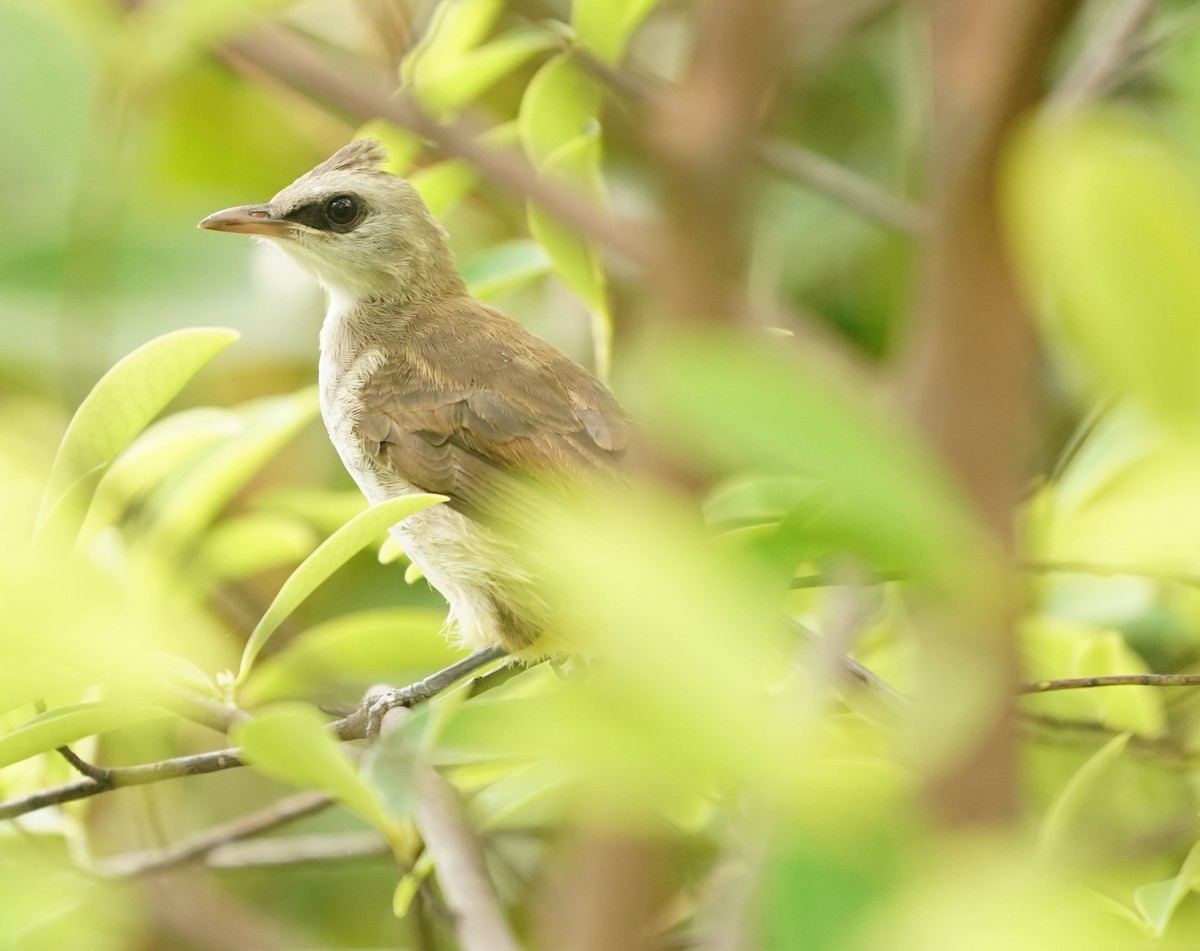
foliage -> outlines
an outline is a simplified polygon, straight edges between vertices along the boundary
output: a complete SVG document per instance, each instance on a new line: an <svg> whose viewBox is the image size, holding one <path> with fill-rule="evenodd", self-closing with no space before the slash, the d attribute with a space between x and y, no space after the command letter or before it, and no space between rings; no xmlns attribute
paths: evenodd
<svg viewBox="0 0 1200 951"><path fill-rule="evenodd" d="M833 157L854 187L751 167L736 220L714 229L737 237L745 312L720 324L669 320L671 273L629 239L702 240L671 232L659 100L682 81L706 23L697 6L640 0L239 3L0 0L0 184L11 216L0 244L0 488L0 817L0 948L252 947L269 931L276 946L453 948L455 866L434 854L429 777L445 779L521 947L580 947L593 920L615 935L640 908L617 884L637 884L652 947L856 949L1185 947L1200 915L1196 689L1156 687L1153 675L1189 672L1200 652L1200 516L1197 129L1200 28L1179 4L1164 4L1156 47L1107 105L1030 114L1004 140L995 184L1006 244L1034 311L1047 382L1036 425L1042 446L1014 512L1016 556L979 516L958 473L892 390L887 363L904 361L921 234L890 233L862 175L899 191L923 162L925 53L912 8L884 4L791 63L773 63L771 136L802 140ZM368 738L365 691L418 682L465 656L441 635L445 606L385 535L390 524L444 497L419 494L368 509L320 432L313 378L321 296L280 258L191 229L214 208L266 197L353 135L376 135L446 226L470 288L608 377L661 455L618 489L599 490L575 508L541 497L524 543L572 656L454 683ZM337 114L315 93L284 92L237 42L261 15L310 40L348 83L362 80L353 58L393 72L398 92L437 121L421 131L382 115ZM1017 816L984 832L948 822L930 802L946 762L1006 716L1021 732ZM1002 615L1027 681L1144 674L1143 684L1029 694L1010 711L968 674L975 633ZM508 152L590 218L458 153L429 130L480 127L479 145ZM333 805L277 831L269 809L294 786L323 792ZM197 875L163 882L162 910L121 868L149 874L186 861ZM177 910L198 894L230 924L215 938ZM959 655L928 657L928 630L957 624ZM1085 16L1061 44L1067 62L1090 37Z"/></svg>

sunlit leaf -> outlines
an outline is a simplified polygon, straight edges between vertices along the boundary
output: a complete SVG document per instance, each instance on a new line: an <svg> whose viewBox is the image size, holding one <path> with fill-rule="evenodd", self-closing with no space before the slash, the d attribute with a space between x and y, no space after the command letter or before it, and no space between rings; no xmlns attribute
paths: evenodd
<svg viewBox="0 0 1200 951"><path fill-rule="evenodd" d="M77 689L85 686L91 682L84 673L66 664L52 662L44 657L35 657L13 663L14 658L4 657L4 664L0 671L0 713L5 713L54 695L61 691Z"/></svg>
<svg viewBox="0 0 1200 951"><path fill-rule="evenodd" d="M663 440L733 472L748 470L803 477L826 488L810 497L819 505L809 529L820 529L828 541L869 558L877 567L910 572L962 598L968 590L981 597L991 551L952 482L898 421L873 412L840 382L798 361L783 348L722 332L678 334L662 342L645 413L656 421Z"/></svg>
<svg viewBox="0 0 1200 951"><path fill-rule="evenodd" d="M38 716L0 738L0 767L70 744L81 738L135 724L163 718L168 716L162 708L148 704L120 702L115 701L80 704L56 708Z"/></svg>
<svg viewBox="0 0 1200 951"><path fill-rule="evenodd" d="M1015 144L1006 180L1006 193L1016 251L1035 295L1049 298L1055 325L1088 363L1099 385L1133 395L1162 420L1181 427L1194 427L1200 420L1200 380L1194 370L1200 363L1200 271L1193 264L1200 256L1200 173L1175 146L1150 127L1102 113L1062 122L1031 124Z"/></svg>
<svg viewBox="0 0 1200 951"><path fill-rule="evenodd" d="M472 296L486 300L542 277L549 272L551 263L544 249L537 242L521 240L497 245L466 261L460 270Z"/></svg>
<svg viewBox="0 0 1200 951"><path fill-rule="evenodd" d="M122 359L99 380L77 410L60 445L42 508L43 518L58 504L63 493L82 476L99 472L111 463L209 361L238 338L236 331L220 328L195 328L168 333L149 342Z"/></svg>
<svg viewBox="0 0 1200 951"><path fill-rule="evenodd" d="M632 33L656 4L658 0L574 0L572 11L572 21L580 41L598 57L608 63L615 64L620 61L629 38Z"/></svg>
<svg viewBox="0 0 1200 951"><path fill-rule="evenodd" d="M367 509L369 503L358 489L341 490L317 489L285 485L271 488L257 494L254 499L254 509L264 512L284 514L303 519L324 534L332 533L345 523Z"/></svg>
<svg viewBox="0 0 1200 951"><path fill-rule="evenodd" d="M242 426L236 412L213 408L195 408L176 413L154 423L138 436L104 473L96 489L93 503L82 531L83 544L104 526L120 518L126 508L176 470L190 462L221 439L233 435Z"/></svg>
<svg viewBox="0 0 1200 951"><path fill-rule="evenodd" d="M298 563L309 554L317 544L317 536L311 527L291 517L265 513L253 513L221 522L205 536L197 555L198 566L214 581L242 578L271 568Z"/></svg>
<svg viewBox="0 0 1200 951"><path fill-rule="evenodd" d="M289 615L318 587L347 561L390 527L415 512L445 500L446 496L415 494L388 500L370 508L350 521L322 543L290 576L251 634L244 650L237 680L239 684L245 680L255 659L268 638Z"/></svg>
<svg viewBox="0 0 1200 951"><path fill-rule="evenodd" d="M426 167L410 176L409 181L418 192L435 216L442 216L468 193L478 179L478 174L470 164L461 159L449 159Z"/></svg>
<svg viewBox="0 0 1200 951"><path fill-rule="evenodd" d="M1161 938L1165 934L1173 915L1180 902L1200 884L1200 843L1196 843L1189 851L1177 875L1167 880L1145 885L1137 889L1134 895L1135 906L1153 930L1154 935Z"/></svg>
<svg viewBox="0 0 1200 951"><path fill-rule="evenodd" d="M1112 766L1122 755L1129 742L1130 734L1124 733L1113 738L1087 760L1071 778L1052 803L1043 819L1038 838L1038 854L1045 859L1057 856L1060 852L1072 825L1089 796L1093 794Z"/></svg>
<svg viewBox="0 0 1200 951"><path fill-rule="evenodd" d="M543 65L527 86L518 115L518 125L521 144L531 161L539 167L557 150L588 132L595 124L599 110L600 94L595 81L584 73L568 54L560 54Z"/></svg>
<svg viewBox="0 0 1200 951"><path fill-rule="evenodd" d="M478 46L488 34L503 11L503 0L448 0L437 5L432 19L417 45L410 51L401 64L400 77L403 84L416 83L421 72Z"/></svg>
<svg viewBox="0 0 1200 951"><path fill-rule="evenodd" d="M346 683L362 689L397 671L433 671L447 666L461 656L440 633L445 621L444 612L406 608L397 608L357 612L343 615L308 629L293 639L278 653L256 665L239 695L242 702L251 706L266 700L301 695L316 689Z"/></svg>
<svg viewBox="0 0 1200 951"><path fill-rule="evenodd" d="M376 828L387 831L391 824L386 813L371 787L361 779L353 763L327 729L325 721L314 707L299 703L280 705L238 724L233 730L232 739L240 746L247 761L257 770L274 779L300 786L326 791Z"/></svg>
<svg viewBox="0 0 1200 951"><path fill-rule="evenodd" d="M305 389L294 394L260 400L242 409L243 424L237 433L217 443L182 476L165 487L154 510L144 539L150 550L163 556L186 551L255 473L317 415L318 407L315 390Z"/></svg>
<svg viewBox="0 0 1200 951"><path fill-rule="evenodd" d="M400 176L405 176L421 150L421 140L411 133L385 120L373 120L360 127L354 135L354 140L367 139L376 139L386 147L388 154L385 170Z"/></svg>
<svg viewBox="0 0 1200 951"><path fill-rule="evenodd" d="M416 72L413 88L423 105L432 113L440 115L456 110L475 100L498 81L537 55L556 46L556 41L543 30L525 29L512 32L475 49L428 63Z"/></svg>

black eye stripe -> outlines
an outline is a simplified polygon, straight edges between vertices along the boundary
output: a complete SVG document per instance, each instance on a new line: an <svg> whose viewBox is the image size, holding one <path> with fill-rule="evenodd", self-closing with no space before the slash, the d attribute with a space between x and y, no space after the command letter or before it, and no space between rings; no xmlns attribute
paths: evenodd
<svg viewBox="0 0 1200 951"><path fill-rule="evenodd" d="M337 195L297 207L284 215L286 219L317 230L342 233L353 230L364 219L366 210L362 200L352 195ZM334 220L335 217L341 219L346 211L352 211L352 216L344 220ZM331 218L331 206L338 203L333 209L335 215ZM349 202L348 209L345 202Z"/></svg>

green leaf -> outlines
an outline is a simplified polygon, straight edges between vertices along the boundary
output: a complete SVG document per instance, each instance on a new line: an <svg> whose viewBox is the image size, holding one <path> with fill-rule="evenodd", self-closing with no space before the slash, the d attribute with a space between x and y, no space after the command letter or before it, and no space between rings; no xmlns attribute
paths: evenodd
<svg viewBox="0 0 1200 951"><path fill-rule="evenodd" d="M60 445L49 480L39 519L43 520L62 500L63 494L83 476L98 473L108 466L209 361L238 338L236 331L220 328L195 328L168 333L145 344L122 359L100 379L76 411Z"/></svg>
<svg viewBox="0 0 1200 951"><path fill-rule="evenodd" d="M1086 361L1097 385L1133 395L1161 420L1192 434L1200 417L1200 320L1200 268L1200 176L1194 164L1157 131L1128 119L1099 113L1068 121L1032 124L1016 141L1006 178L1007 206L1018 258L1036 299L1049 299L1055 328Z"/></svg>
<svg viewBox="0 0 1200 951"><path fill-rule="evenodd" d="M556 274L589 308L597 373L602 380L607 378L610 359L612 327L608 304L606 276L599 251L594 242L581 237L535 203L528 205L528 219L531 233L549 254ZM545 159L542 170L547 176L557 178L577 190L593 197L598 205L604 204L604 188L600 168L600 136L598 128L594 126L590 131L562 145Z"/></svg>
<svg viewBox="0 0 1200 951"><path fill-rule="evenodd" d="M388 150L388 159L384 166L385 171L404 177L421 150L422 144L419 138L406 130L386 120L372 120L359 128L353 137L354 140L373 139L380 141Z"/></svg>
<svg viewBox="0 0 1200 951"><path fill-rule="evenodd" d="M52 696L60 691L72 690L84 687L93 681L80 671L66 664L52 662L45 658L36 656L13 664L14 658L5 656L0 672L0 715Z"/></svg>
<svg viewBox="0 0 1200 951"><path fill-rule="evenodd" d="M397 885L393 895L392 910L396 918L403 919L407 914L413 900L419 892L421 885L429 876L434 869L431 853L426 850L421 853L411 871L403 876Z"/></svg>
<svg viewBox="0 0 1200 951"><path fill-rule="evenodd" d="M470 164L460 159L449 159L428 166L410 176L409 181L421 196L435 216L441 217L468 193L478 179L478 174Z"/></svg>
<svg viewBox="0 0 1200 951"><path fill-rule="evenodd" d="M329 731L325 721L317 710L309 705L296 703L279 705L235 726L232 736L248 762L258 771L272 778L298 786L319 789L329 793L375 828L388 832L393 825L371 787L361 779L353 763Z"/></svg>
<svg viewBox="0 0 1200 951"><path fill-rule="evenodd" d="M478 792L469 801L469 812L473 820L473 827L482 833L500 829L544 828L563 817L565 804L564 790L578 778L578 773L560 763L542 761L518 767Z"/></svg>
<svg viewBox="0 0 1200 951"><path fill-rule="evenodd" d="M1179 903L1200 884L1200 843L1196 843L1189 851L1177 875L1167 880L1141 886L1135 891L1134 900L1138 910L1146 922L1152 927L1155 937L1162 938Z"/></svg>
<svg viewBox="0 0 1200 951"><path fill-rule="evenodd" d="M600 90L595 81L581 70L568 54L562 54L547 61L537 72L527 87L520 106L517 122L520 142L529 159L540 168L552 154L566 144L579 138L595 126L600 104Z"/></svg>
<svg viewBox="0 0 1200 951"><path fill-rule="evenodd" d="M81 534L81 545L85 545L100 529L117 521L129 506L173 473L193 460L220 440L236 434L242 424L236 413L228 410L204 407L186 410L157 421L140 434L112 464L101 478Z"/></svg>
<svg viewBox="0 0 1200 951"><path fill-rule="evenodd" d="M610 64L616 64L621 60L629 38L632 33L656 4L658 0L574 0L572 22L580 41L600 59Z"/></svg>
<svg viewBox="0 0 1200 951"><path fill-rule="evenodd" d="M159 557L175 557L187 550L260 468L318 414L318 405L315 389L307 388L294 394L257 401L241 409L242 424L238 432L218 443L181 477L164 487L144 539L147 546Z"/></svg>
<svg viewBox="0 0 1200 951"><path fill-rule="evenodd" d="M242 578L271 568L297 563L312 552L317 543L316 534L310 526L293 517L267 513L254 513L223 521L205 536L197 555L198 564L213 582Z"/></svg>
<svg viewBox="0 0 1200 951"><path fill-rule="evenodd" d="M308 629L293 639L278 653L255 666L239 695L241 702L247 706L287 696L299 696L319 689L350 684L357 691L401 672L425 672L443 668L463 656L440 633L445 621L444 612L405 608L396 608L358 612L341 616Z"/></svg>
<svg viewBox="0 0 1200 951"><path fill-rule="evenodd" d="M421 72L478 46L488 34L503 11L503 0L446 0L436 7L432 21L420 40L401 63L400 76L403 85L418 83Z"/></svg>
<svg viewBox="0 0 1200 951"><path fill-rule="evenodd" d="M726 471L801 476L824 490L799 497L797 513L806 515L805 532L811 537L865 556L878 568L906 571L968 605L988 596L991 548L954 483L898 420L882 415L840 380L801 360L785 346L716 330L674 333L657 347L658 361L648 376L652 383L642 415L655 421L662 439Z"/></svg>
<svg viewBox="0 0 1200 951"><path fill-rule="evenodd" d="M495 246L466 261L460 269L471 295L479 299L488 300L546 275L550 270L551 262L543 247L534 241L517 240Z"/></svg>
<svg viewBox="0 0 1200 951"><path fill-rule="evenodd" d="M161 708L150 704L107 701L58 707L40 715L0 738L0 768L77 741L81 738L135 724L167 717L167 713Z"/></svg>
<svg viewBox="0 0 1200 951"><path fill-rule="evenodd" d="M475 100L498 81L537 55L558 45L554 39L542 30L526 29L511 32L481 47L429 63L417 71L412 88L424 107L435 115L442 116L455 111Z"/></svg>
<svg viewBox="0 0 1200 951"><path fill-rule="evenodd" d="M340 490L316 489L291 486L280 486L263 491L254 497L254 506L259 511L289 515L304 520L324 534L332 533L348 521L367 509L369 503L358 489Z"/></svg>
<svg viewBox="0 0 1200 951"><path fill-rule="evenodd" d="M1132 734L1124 733L1113 738L1087 760L1076 772L1052 802L1042 822L1038 838L1038 854L1044 861L1057 856L1066 838L1070 828L1085 801L1124 751Z"/></svg>
<svg viewBox="0 0 1200 951"><path fill-rule="evenodd" d="M255 659L269 637L298 606L306 598L348 560L393 525L419 510L446 500L445 495L415 494L388 500L365 511L343 526L318 547L289 577L251 634L244 650L237 678L238 685L244 682Z"/></svg>

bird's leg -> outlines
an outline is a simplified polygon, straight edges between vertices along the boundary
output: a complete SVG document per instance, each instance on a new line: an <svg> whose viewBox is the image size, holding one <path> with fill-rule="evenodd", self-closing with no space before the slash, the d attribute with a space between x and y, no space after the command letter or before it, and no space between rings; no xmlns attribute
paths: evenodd
<svg viewBox="0 0 1200 951"><path fill-rule="evenodd" d="M387 711L398 706L411 707L430 699L456 682L468 676L488 664L507 656L507 652L498 645L492 645L478 651L418 682L399 688L387 688L375 694L368 709L367 736L377 736L382 718Z"/></svg>

